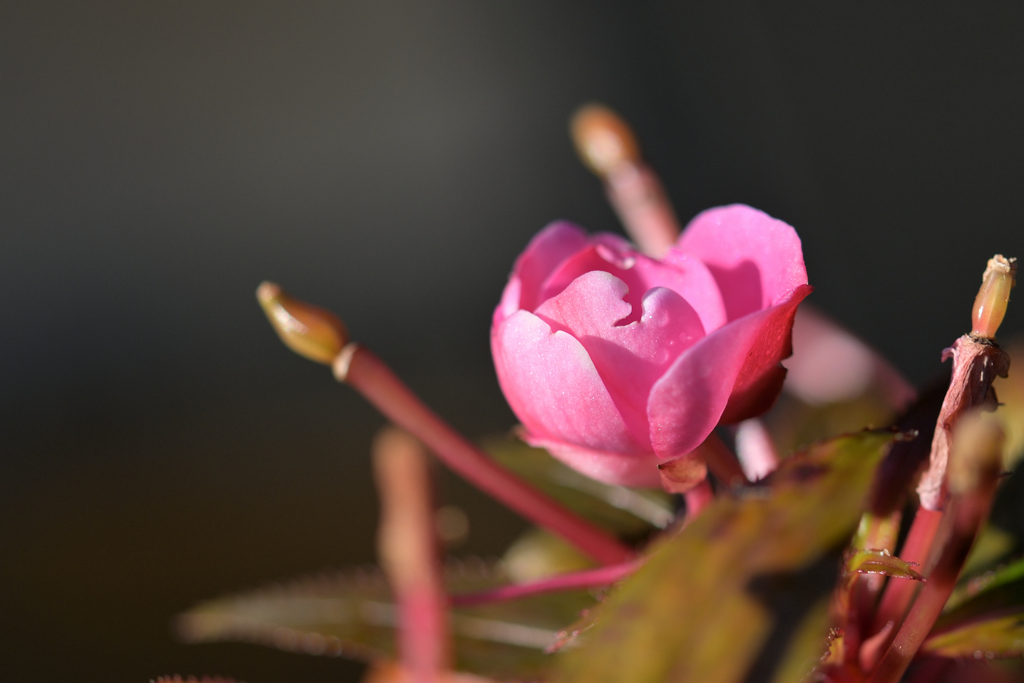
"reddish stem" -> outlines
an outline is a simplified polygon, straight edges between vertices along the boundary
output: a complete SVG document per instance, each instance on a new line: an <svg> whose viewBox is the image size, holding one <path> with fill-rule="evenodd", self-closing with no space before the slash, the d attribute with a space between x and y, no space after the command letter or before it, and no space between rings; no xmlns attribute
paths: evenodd
<svg viewBox="0 0 1024 683"><path fill-rule="evenodd" d="M931 511L920 507L916 513L907 538L901 550L900 557L903 561L918 563L922 574L926 575L931 568L927 565L943 515L942 511ZM870 634L878 633L890 620L898 627L902 622L912 601L920 586L917 581L894 580L890 579L883 594L870 629Z"/></svg>
<svg viewBox="0 0 1024 683"><path fill-rule="evenodd" d="M728 486L742 486L750 483L745 474L736 456L724 443L718 435L712 432L696 450L697 456L703 459L710 471L723 483Z"/></svg>
<svg viewBox="0 0 1024 683"><path fill-rule="evenodd" d="M434 514L428 457L421 443L407 433L394 429L386 429L376 438L374 450L375 477L381 500L381 519L378 535L380 561L394 592L399 610L398 644L403 665L414 683L438 683L451 664L451 645L448 626L447 603L439 558L438 543L433 522Z"/></svg>
<svg viewBox="0 0 1024 683"><path fill-rule="evenodd" d="M700 514L714 499L714 493L709 482L706 478L694 487L683 494L686 505L686 512L685 523L688 524Z"/></svg>
<svg viewBox="0 0 1024 683"><path fill-rule="evenodd" d="M626 563L570 573L521 584L508 585L484 591L450 596L452 606L465 606L508 601L535 595L553 592L606 586L628 577L643 563L638 559Z"/></svg>
<svg viewBox="0 0 1024 683"><path fill-rule="evenodd" d="M675 243L680 233L679 222L663 187L654 171L640 160L635 163L627 163L605 176L605 187L609 200L630 236L642 252L656 258L662 258Z"/></svg>
<svg viewBox="0 0 1024 683"><path fill-rule="evenodd" d="M635 553L616 538L567 509L496 463L428 408L390 369L387 365L367 349L350 343L334 362L335 376L355 388L384 415L422 440L447 466L486 493L532 522L560 536L602 564L618 564L632 559Z"/></svg>
<svg viewBox="0 0 1024 683"><path fill-rule="evenodd" d="M779 464L779 458L769 433L763 421L758 418L750 418L740 423L737 427L735 434L736 452L745 474L750 481L757 481L776 469Z"/></svg>
<svg viewBox="0 0 1024 683"><path fill-rule="evenodd" d="M996 478L992 477L970 495L954 498L950 503L953 525L951 536L898 633L869 679L867 683L898 683L928 635L955 587L956 581L978 533L989 513L995 490Z"/></svg>

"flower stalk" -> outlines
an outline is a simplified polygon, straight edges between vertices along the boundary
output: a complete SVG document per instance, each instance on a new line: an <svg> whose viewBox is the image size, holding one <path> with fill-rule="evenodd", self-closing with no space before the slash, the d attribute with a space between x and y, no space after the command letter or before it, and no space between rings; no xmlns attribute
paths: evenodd
<svg viewBox="0 0 1024 683"><path fill-rule="evenodd" d="M387 418L418 437L449 467L484 492L536 524L562 537L602 564L617 564L633 558L633 551L615 538L562 506L496 463L433 412L374 354L361 346L350 343L338 357L334 367L336 378L356 389Z"/></svg>
<svg viewBox="0 0 1024 683"><path fill-rule="evenodd" d="M658 258L663 257L675 242L681 231L680 225L662 184L655 173L643 160L636 138L626 122L617 114L605 106L590 103L578 110L571 120L571 134L579 155L586 166L603 180L608 199L630 236L643 253Z"/></svg>
<svg viewBox="0 0 1024 683"><path fill-rule="evenodd" d="M373 458L375 477L381 501L381 520L378 532L378 550L382 566L392 587L399 609L399 652L405 669L414 683L440 683L444 671L451 669L452 659L446 598L439 555L438 541L434 527L434 505L427 453L414 437L398 429L385 429L374 439Z"/></svg>
<svg viewBox="0 0 1024 683"><path fill-rule="evenodd" d="M489 495L532 522L557 534L602 564L618 564L632 559L634 552L616 538L569 510L497 464L427 407L377 356L354 342L335 349L331 363L336 378L356 389L385 416L423 441L447 466ZM286 295L277 284L264 282L258 289L257 296L275 330L290 348L319 362L325 353L334 350L339 340L348 338L338 333L345 328L334 314Z"/></svg>
<svg viewBox="0 0 1024 683"><path fill-rule="evenodd" d="M1004 434L997 421L975 412L962 420L958 428L949 480L951 496L949 513L952 521L950 535L911 610L867 683L895 683L900 680L923 643L950 596L972 546L990 511L1001 472Z"/></svg>

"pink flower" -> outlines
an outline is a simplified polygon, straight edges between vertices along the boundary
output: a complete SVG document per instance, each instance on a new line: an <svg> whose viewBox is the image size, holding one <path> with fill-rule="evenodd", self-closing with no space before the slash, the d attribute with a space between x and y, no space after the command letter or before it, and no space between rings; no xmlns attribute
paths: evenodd
<svg viewBox="0 0 1024 683"><path fill-rule="evenodd" d="M748 206L736 205L708 210L695 218L662 261L642 255L624 239L608 233L589 236L570 223L553 223L536 235L518 259L493 318L491 342L499 382L531 445L544 448L573 468L604 482L641 486L658 486L657 465L695 450L720 422L732 423L767 411L777 396L786 372L779 362L791 354L791 330L797 305L809 292L800 241L792 227Z"/></svg>

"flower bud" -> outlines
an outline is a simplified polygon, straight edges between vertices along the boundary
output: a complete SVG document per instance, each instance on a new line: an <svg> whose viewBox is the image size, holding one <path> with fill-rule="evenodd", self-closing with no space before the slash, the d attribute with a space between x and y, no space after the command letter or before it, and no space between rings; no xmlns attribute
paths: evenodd
<svg viewBox="0 0 1024 683"><path fill-rule="evenodd" d="M973 321L972 336L988 339L993 339L1005 315L1011 290L1014 286L1017 266L1016 258L1008 259L996 254L989 262L983 277L983 283L976 298L973 311Z"/></svg>
<svg viewBox="0 0 1024 683"><path fill-rule="evenodd" d="M264 282L257 288L257 298L272 326L286 346L302 356L319 363L330 364L348 342L348 335L344 324L333 313L289 296L276 283Z"/></svg>
<svg viewBox="0 0 1024 683"><path fill-rule="evenodd" d="M628 164L635 164L640 161L639 145L631 130L624 120L609 108L596 104L582 106L574 115L570 123L571 134L578 153L585 164L598 176L604 177Z"/></svg>

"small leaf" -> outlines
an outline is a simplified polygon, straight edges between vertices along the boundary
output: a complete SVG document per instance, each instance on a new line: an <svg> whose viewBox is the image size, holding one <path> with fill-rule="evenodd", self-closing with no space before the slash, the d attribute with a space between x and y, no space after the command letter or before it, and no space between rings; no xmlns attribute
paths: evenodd
<svg viewBox="0 0 1024 683"><path fill-rule="evenodd" d="M674 519L671 497L662 491L633 489L599 482L583 475L559 462L542 449L532 448L518 439L502 438L483 443L484 448L500 463L537 486L547 494L581 515L610 531L625 537L644 537L654 530L667 527Z"/></svg>
<svg viewBox="0 0 1024 683"><path fill-rule="evenodd" d="M854 574L882 574L889 577L912 580L923 581L923 577L913 569L918 563L906 562L884 550L860 550L851 555L844 566L847 573Z"/></svg>
<svg viewBox="0 0 1024 683"><path fill-rule="evenodd" d="M241 641L257 643L299 653L319 655L344 655L355 659L372 660L395 657L394 629L398 615L387 584L379 570L370 569L329 576L316 577L200 604L179 617L177 624L181 637L188 642ZM529 678L539 676L551 666L553 658L543 652L559 631L595 602L587 590L534 596L509 602L453 608L451 615L457 669L497 678ZM460 562L446 566L446 584L450 592L475 592L508 583L500 568L480 562Z"/></svg>
<svg viewBox="0 0 1024 683"><path fill-rule="evenodd" d="M657 683L668 680L732 683L751 677L766 678L777 669L784 653L762 649L774 631L782 636L792 632L821 596L805 595L808 585L822 584L819 592L824 595L835 581L836 563L824 556L849 538L861 514L874 471L894 434L862 433L819 444L806 453L789 458L761 485L740 491L739 498L720 497L675 536L656 544L644 566L592 611L592 627L559 662L562 683L606 682Z"/></svg>

